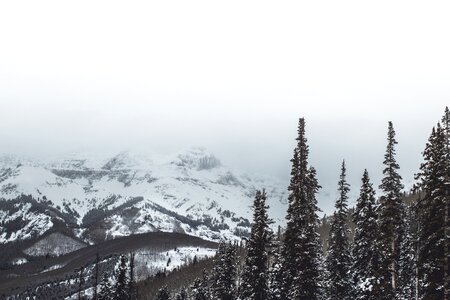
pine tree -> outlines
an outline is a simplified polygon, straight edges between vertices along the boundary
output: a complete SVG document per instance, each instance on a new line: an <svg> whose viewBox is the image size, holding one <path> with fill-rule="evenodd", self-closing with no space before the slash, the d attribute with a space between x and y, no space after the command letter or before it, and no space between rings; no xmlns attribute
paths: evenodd
<svg viewBox="0 0 450 300"><path fill-rule="evenodd" d="M307 180L306 199L307 201L305 207L299 210L304 212L306 222L300 234L299 253L294 262L298 267L298 271L293 281L293 288L291 289L290 296L293 299L323 299L324 295L324 290L323 283L324 279L322 275L324 271L322 267L323 263L323 259L322 255L323 251L318 230L319 219L317 213L318 209L317 204L316 195L320 187L317 182L315 169L311 166L308 171Z"/></svg>
<svg viewBox="0 0 450 300"><path fill-rule="evenodd" d="M288 188L289 194L288 198L287 223L284 239L283 251L284 263L283 269L286 269L286 275L283 289L287 291L292 287L293 280L297 273L297 268L295 264L295 261L298 254L298 240L299 228L304 224L299 224L300 220L299 209L301 198L303 198L303 202L306 202L305 196L306 192L305 190L306 184L308 151L307 140L305 136L305 122L303 118L299 120L298 130L297 145L294 149L293 157L291 160L292 166L290 184Z"/></svg>
<svg viewBox="0 0 450 300"><path fill-rule="evenodd" d="M219 246L218 253L215 262L213 270L212 285L212 295L214 299L223 300L231 300L235 299L236 295L236 250L233 245L222 242Z"/></svg>
<svg viewBox="0 0 450 300"><path fill-rule="evenodd" d="M128 291L129 285L128 286L127 270L127 258L124 254L120 256L120 261L119 268L117 271L116 277L115 294L115 299L129 299Z"/></svg>
<svg viewBox="0 0 450 300"><path fill-rule="evenodd" d="M352 283L354 290L353 295L355 299L362 300L378 300L381 296L378 292L376 276L379 256L376 240L378 231L376 209L376 205L375 192L369 178L368 170L364 170L360 192L352 219L355 226L355 231L354 240L352 248L352 256L353 262L351 267Z"/></svg>
<svg viewBox="0 0 450 300"><path fill-rule="evenodd" d="M191 287L191 299L194 300L209 300L210 298L210 294L208 282L208 277L206 272L204 272L202 278L198 278L194 280L193 284Z"/></svg>
<svg viewBox="0 0 450 300"><path fill-rule="evenodd" d="M340 180L338 186L338 190L340 194L339 198L336 202L335 207L335 211L332 220L330 229L329 246L326 264L329 276L328 280L327 280L330 300L342 300L351 299L351 283L349 269L350 271L350 251L348 238L349 230L347 223L348 207L347 208L348 194L350 190L349 185L346 180L346 172L345 161L343 161L341 171Z"/></svg>
<svg viewBox="0 0 450 300"><path fill-rule="evenodd" d="M380 250L380 262L378 270L377 279L380 280L381 299L394 299L397 284L399 251L400 241L399 239L402 226L403 217L402 195L401 190L404 188L401 182L402 178L398 173L399 167L395 158L395 146L397 142L395 138L395 132L391 121L389 122L388 135L388 143L384 161L385 168L383 171L383 178L380 187L383 193L380 199L378 216L379 226L378 246Z"/></svg>
<svg viewBox="0 0 450 300"><path fill-rule="evenodd" d="M449 194L448 167L449 163L448 158L448 146L447 135L444 128L438 123L437 127L433 129L430 137L423 154L425 161L421 166L421 170L417 177L420 179L420 187L423 195L419 200L417 204L417 217L419 222L418 237L418 271L419 299L445 299L446 271L448 260L448 237L446 237L446 230L448 230L448 208Z"/></svg>
<svg viewBox="0 0 450 300"><path fill-rule="evenodd" d="M284 286L283 290L289 291L289 299L303 299L313 300L321 298L322 290L320 274L320 261L321 249L319 236L317 232L318 220L317 212L318 210L316 196L319 187L316 177L316 173L314 168L308 168L308 157L309 151L305 134L305 122L303 118L299 119L297 146L294 150L294 154L292 161L291 179L289 187L287 223L283 248L284 264L286 271Z"/></svg>
<svg viewBox="0 0 450 300"><path fill-rule="evenodd" d="M268 258L271 248L273 234L269 227L272 222L268 217L266 202L266 195L264 189L263 192L257 191L253 207L254 211L253 224L250 237L247 244L247 255L242 276L241 295L242 300L250 299L255 300L264 300L268 298Z"/></svg>
<svg viewBox="0 0 450 300"><path fill-rule="evenodd" d="M97 295L97 299L100 300L111 300L114 298L111 296L111 292L112 288L108 277L106 271L103 275L103 277L100 285L100 289Z"/></svg>
<svg viewBox="0 0 450 300"><path fill-rule="evenodd" d="M157 294L156 296L156 300L170 300L170 294L168 289L167 286L162 287L164 288L159 289Z"/></svg>

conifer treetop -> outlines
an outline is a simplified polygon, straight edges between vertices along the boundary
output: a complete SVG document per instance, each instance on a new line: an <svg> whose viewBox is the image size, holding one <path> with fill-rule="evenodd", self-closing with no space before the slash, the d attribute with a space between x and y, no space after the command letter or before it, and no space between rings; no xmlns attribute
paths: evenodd
<svg viewBox="0 0 450 300"><path fill-rule="evenodd" d="M335 207L337 211L347 212L347 207L348 193L350 190L350 185L347 183L346 178L346 168L345 161L344 159L342 163L341 170L340 179L338 185L338 190L340 194L340 195L339 199L335 202Z"/></svg>
<svg viewBox="0 0 450 300"><path fill-rule="evenodd" d="M402 178L397 171L401 168L396 161L395 156L396 153L395 146L398 143L395 137L396 135L393 124L390 120L388 126L388 142L385 155L383 163L385 166L383 173L384 177L380 186L380 189L386 193L387 198L400 197L400 193L404 186L401 182Z"/></svg>

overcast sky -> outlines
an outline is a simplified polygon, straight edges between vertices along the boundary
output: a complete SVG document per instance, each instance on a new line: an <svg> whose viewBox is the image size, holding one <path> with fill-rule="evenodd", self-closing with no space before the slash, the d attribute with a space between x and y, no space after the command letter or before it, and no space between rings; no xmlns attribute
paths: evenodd
<svg viewBox="0 0 450 300"><path fill-rule="evenodd" d="M380 181L388 120L392 120L397 131L399 161L405 181L411 181L421 161L421 152L433 125L439 120L450 100L450 1L440 1L134 1L1 1L0 9L0 152L45 156L77 150L116 151L131 149L149 149L153 152L174 152L189 146L205 146L231 167L245 171L263 173L287 179L290 171L289 161L295 142L297 118L306 117L312 164L317 166L319 177L330 193L334 193L342 158L348 161L350 182L356 192L363 168L368 168L377 186ZM322 202L321 206L328 210L333 204Z"/></svg>

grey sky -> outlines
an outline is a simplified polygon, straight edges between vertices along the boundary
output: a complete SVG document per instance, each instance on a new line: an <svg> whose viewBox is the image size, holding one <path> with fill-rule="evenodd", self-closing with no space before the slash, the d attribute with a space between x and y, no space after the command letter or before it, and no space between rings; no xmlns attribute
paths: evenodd
<svg viewBox="0 0 450 300"><path fill-rule="evenodd" d="M363 168L367 167L377 182L380 178L388 119L393 121L399 139L398 158L406 181L410 181L421 160L420 155L432 126L438 121L450 99L450 17L450 4L445 1L420 2L412 1L380 1L369 3L358 1L273 2L259 1L230 1L219 3L211 1L164 1L159 3L103 1L34 1L24 2L10 1L0 3L0 152L33 155L50 155L76 150L95 150L149 149L159 152L173 152L192 145L201 145L210 149L228 165L245 171L266 173L287 179L298 117L304 116L307 120L312 162L317 168L321 181L333 193L342 157L348 161L351 183L356 191ZM321 203L327 211L331 203Z"/></svg>

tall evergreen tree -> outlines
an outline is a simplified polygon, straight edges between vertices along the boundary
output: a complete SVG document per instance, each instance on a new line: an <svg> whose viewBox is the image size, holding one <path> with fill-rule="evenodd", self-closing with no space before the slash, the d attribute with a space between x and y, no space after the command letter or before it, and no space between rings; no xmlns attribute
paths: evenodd
<svg viewBox="0 0 450 300"><path fill-rule="evenodd" d="M121 255L120 258L120 262L119 267L116 274L116 280L115 291L114 295L115 299L124 299L124 300L129 298L128 289L129 288L127 274L128 267L127 264L127 258L125 255Z"/></svg>
<svg viewBox="0 0 450 300"><path fill-rule="evenodd" d="M317 213L319 209L317 205L316 195L320 187L316 178L316 170L311 166L308 171L306 197L307 200L306 205L299 211L304 212L305 226L301 228L299 239L298 255L295 259L295 263L298 267L298 271L294 277L293 286L289 294L292 299L324 299L323 275L324 271L322 266L323 262L321 241L318 231L319 219Z"/></svg>
<svg viewBox="0 0 450 300"><path fill-rule="evenodd" d="M349 185L346 180L346 173L345 160L342 163L340 178L338 186L339 197L335 204L335 211L332 219L330 228L329 247L326 262L327 269L329 276L327 281L328 285L328 295L330 300L341 300L352 299L351 294L350 263L350 251L348 238L349 230L347 223L348 207L347 208L348 194L350 190Z"/></svg>
<svg viewBox="0 0 450 300"><path fill-rule="evenodd" d="M212 298L220 300L234 300L236 297L236 249L233 245L226 243L222 242L219 246L218 253L215 262L213 270L212 283Z"/></svg>
<svg viewBox="0 0 450 300"><path fill-rule="evenodd" d="M379 231L378 241L381 253L377 277L381 284L380 285L382 299L393 299L395 296L395 292L397 284L400 237L402 226L403 217L402 192L403 186L401 182L402 179L398 172L399 168L395 158L395 146L397 142L395 138L395 132L391 121L389 122L388 131L388 141L386 153L384 157L384 162L385 168L383 171L383 178L380 187L383 193L380 199L379 212L378 211Z"/></svg>
<svg viewBox="0 0 450 300"><path fill-rule="evenodd" d="M321 299L322 291L320 272L320 261L321 249L319 236L317 232L318 222L316 193L320 187L317 182L315 169L308 166L308 159L309 151L305 131L305 121L302 117L299 121L297 143L292 160L291 180L288 188L289 192L288 201L287 225L283 249L285 275L284 290L289 292L289 299L306 299L310 300Z"/></svg>
<svg viewBox="0 0 450 300"><path fill-rule="evenodd" d="M419 223L418 234L418 273L419 299L429 300L440 299L445 299L446 271L448 267L448 236L446 236L446 230L448 230L448 208L449 194L448 167L449 163L448 158L448 144L446 130L438 124L433 130L423 154L425 162L421 165L421 169L418 175L422 192L422 196L417 203L417 215Z"/></svg>
<svg viewBox="0 0 450 300"><path fill-rule="evenodd" d="M283 253L286 272L285 283L285 287L282 289L291 290L293 279L297 273L297 268L295 264L295 260L298 254L298 230L302 224L299 224L299 209L301 198L303 198L303 202L306 202L306 190L305 192L307 172L308 168L307 163L308 155L309 151L305 134L305 122L303 118L299 120L298 129L297 145L294 149L293 157L291 160L292 166L290 184L288 188L289 194L288 198L287 225L284 238Z"/></svg>
<svg viewBox="0 0 450 300"><path fill-rule="evenodd" d="M293 283L293 278L297 275L297 270L295 262L298 251L298 235L299 221L298 210L299 202L297 199L300 193L299 188L299 151L297 146L294 150L294 154L291 160L292 166L290 184L288 188L289 193L288 200L288 207L286 219L287 219L287 224L284 237L284 242L282 251L284 275L285 275L283 286L280 290L286 292L290 290ZM305 178L307 173L303 170Z"/></svg>
<svg viewBox="0 0 450 300"><path fill-rule="evenodd" d="M352 250L352 257L353 261L351 266L352 282L354 291L353 294L354 299L363 300L378 300L381 296L378 292L378 283L376 278L379 256L376 240L378 231L376 209L376 205L375 192L369 178L368 170L364 170L360 192L352 218L355 228L354 240Z"/></svg>
<svg viewBox="0 0 450 300"><path fill-rule="evenodd" d="M267 212L268 206L266 206L266 194L264 190L262 191L257 191L253 206L254 211L253 218L253 223L250 236L247 245L247 255L242 275L241 296L241 300L264 300L268 299L268 257L271 250L271 246L273 234L269 226L272 222L269 218Z"/></svg>

